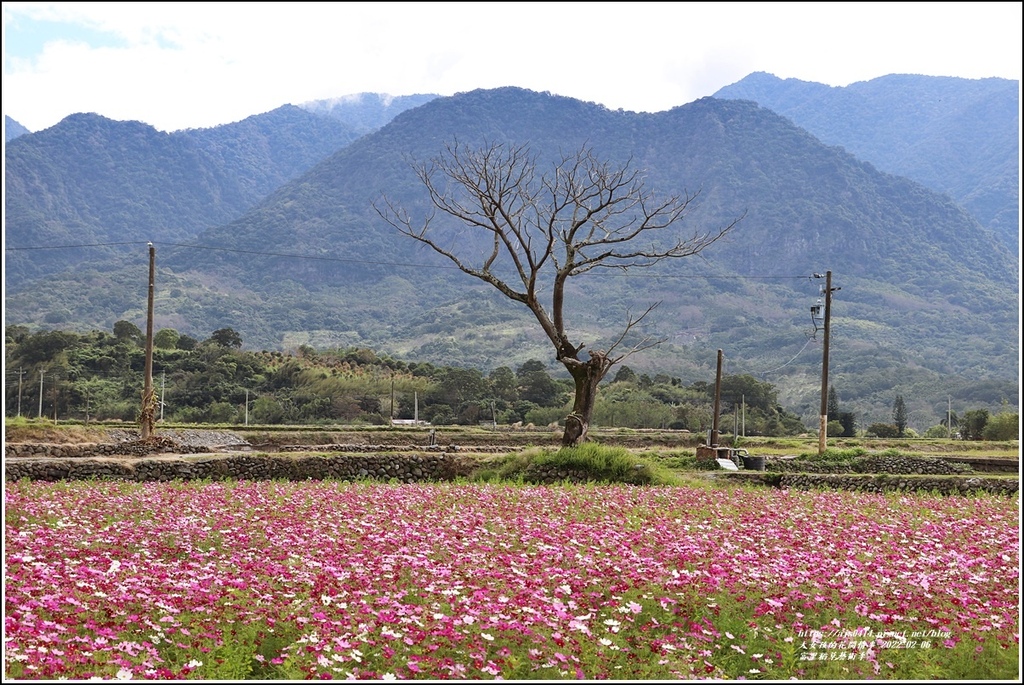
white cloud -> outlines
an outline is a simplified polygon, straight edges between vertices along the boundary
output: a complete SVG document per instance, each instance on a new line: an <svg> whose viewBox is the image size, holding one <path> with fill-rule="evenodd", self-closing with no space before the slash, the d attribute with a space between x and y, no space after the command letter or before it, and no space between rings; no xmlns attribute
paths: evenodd
<svg viewBox="0 0 1024 685"><path fill-rule="evenodd" d="M50 126L73 112L91 111L116 119L138 119L164 130L225 124L283 105L362 92L451 94L461 91L510 85L552 92L629 110L660 111L703 97L757 70L836 86L896 73L1020 79L1021 3L97 3L7 3L3 5L5 45L40 19L74 23L114 39L92 48L88 42L51 41L31 60L9 58L4 48L4 111L33 131Z"/></svg>

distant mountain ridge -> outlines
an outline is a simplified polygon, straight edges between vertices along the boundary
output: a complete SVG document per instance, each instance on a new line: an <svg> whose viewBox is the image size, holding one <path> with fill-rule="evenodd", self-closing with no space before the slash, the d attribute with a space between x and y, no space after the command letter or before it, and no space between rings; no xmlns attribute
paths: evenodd
<svg viewBox="0 0 1024 685"><path fill-rule="evenodd" d="M1019 352L1019 258L952 200L828 145L777 113L748 101L707 98L657 114L612 111L592 103L510 87L437 97L400 112L378 130L358 137L353 124L290 105L226 127L162 134L145 125L82 114L12 142L7 148L7 236L39 245L131 240L134 244L91 255L93 248L6 252L7 322L37 326L108 330L120 318L145 324L145 239L158 247L158 324L202 339L218 327L235 327L249 347L364 346L408 359L486 368L550 355L527 315L382 225L371 204L385 192L417 212L428 206L407 160L425 161L456 137L461 143L528 142L545 163L585 141L601 156L620 163L630 157L661 193L701 190L690 225L719 225L747 212L736 231L705 256L643 272L583 280L574 293L574 324L591 341L620 325L625 311L662 301L649 333L668 341L630 366L664 371L688 380L706 377L716 349L726 349L731 373L753 372L778 385L786 406L814 415L821 342L810 338L808 309L820 287L810 274L832 270L842 290L835 304L833 375L844 399L865 411L883 412L898 387L913 411L942 416L947 396L1000 396L1016 405ZM381 100L368 99L371 110L381 111Z"/></svg>
<svg viewBox="0 0 1024 685"><path fill-rule="evenodd" d="M72 114L54 127L15 139L6 145L6 187L5 230L8 247L71 244L104 245L84 249L74 254L8 252L5 277L8 288L17 290L30 278L38 278L75 263L105 258L123 250L109 244L153 240L179 242L191 239L205 229L235 219L275 189L333 151L351 142L357 135L340 122L289 105L226 126L164 133L142 122L117 122L95 114Z"/></svg>
<svg viewBox="0 0 1024 685"><path fill-rule="evenodd" d="M5 143L6 143L22 135L30 133L28 129L5 114Z"/></svg>
<svg viewBox="0 0 1024 685"><path fill-rule="evenodd" d="M1013 250L1019 248L1019 82L1001 78L973 79L893 74L839 88L795 79L782 79L759 71L717 91L713 97L752 100L794 121L829 145L842 145L847 151L889 173L908 177L951 197L971 212L982 225L996 231Z"/></svg>
<svg viewBox="0 0 1024 685"><path fill-rule="evenodd" d="M842 290L834 311L833 373L845 396L871 407L890 403L894 384L929 388L910 403L918 411L937 412L944 377L965 388L978 380L1015 379L1018 359L1015 256L950 199L903 178L883 173L837 148L829 147L776 113L750 102L707 98L658 114L618 112L569 98L504 87L439 98L396 116L388 125L343 147L233 221L201 232L195 248L162 246L158 324L190 333L230 325L255 347L366 346L405 358L485 367L551 356L528 316L383 225L371 204L385 192L415 213L428 209L423 192L406 160L427 160L454 138L469 146L491 142L529 143L543 164L585 142L614 163L631 158L655 190L702 190L689 225L714 227L747 213L733 234L704 256L636 274L587 277L573 293L573 325L584 339L600 341L632 309L662 301L649 333L669 341L633 366L647 364L685 378L704 377L717 349L728 350L731 372L773 373L789 406L813 412L819 362L808 343L809 308L818 293L811 274L832 269ZM123 268L62 274L52 291L8 295L8 321L42 321L47 312L62 311L66 322L138 320L145 300L138 275L143 264L137 259Z"/></svg>

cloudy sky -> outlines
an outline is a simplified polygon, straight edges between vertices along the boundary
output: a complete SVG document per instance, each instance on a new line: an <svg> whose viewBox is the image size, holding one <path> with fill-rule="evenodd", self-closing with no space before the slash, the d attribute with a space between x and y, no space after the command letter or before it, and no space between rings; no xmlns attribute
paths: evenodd
<svg viewBox="0 0 1024 685"><path fill-rule="evenodd" d="M291 104L363 92L449 95L478 88L518 86L634 111L661 111L707 96L755 71L838 86L894 73L1021 79L1021 2L843 3L552 3L444 2L318 3L3 2L3 112L33 132L49 127L71 113L94 112L116 120L140 120L165 131L220 125Z"/></svg>

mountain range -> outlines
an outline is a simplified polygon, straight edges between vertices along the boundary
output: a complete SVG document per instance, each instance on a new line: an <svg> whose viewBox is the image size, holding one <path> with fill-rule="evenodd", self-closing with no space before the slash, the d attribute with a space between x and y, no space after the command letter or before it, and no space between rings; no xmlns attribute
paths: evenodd
<svg viewBox="0 0 1024 685"><path fill-rule="evenodd" d="M426 196L409 163L426 162L450 142L528 144L543 165L584 144L614 164L635 164L656 192L700 192L686 225L692 231L742 218L730 235L700 256L642 271L584 277L572 292L570 330L597 344L615 334L627 314L660 300L647 332L666 343L629 361L630 366L697 380L713 373L716 349L724 349L730 373L756 373L779 387L783 403L806 416L817 415L822 340L807 312L820 299L821 273L832 270L835 283L830 379L863 424L883 420L896 392L925 423L944 415L948 396L997 407L1002 399L1017 406L1019 259L1002 234L985 227L954 199L829 144L753 99L706 98L656 115L615 111L594 104L516 87L400 101L390 113L381 97L358 125L334 105L286 107L223 127L164 134L137 122L115 122L96 115L74 115L48 130L21 136L7 144L5 239L9 247L49 248L6 251L6 322L79 329L110 328L119 318L145 323L145 240L158 248L156 324L199 337L227 325L238 330L249 347L365 346L403 358L484 368L554 357L527 314L385 225L372 207L384 194L416 214L428 211ZM358 110L358 99L349 98L349 114Z"/></svg>
<svg viewBox="0 0 1024 685"><path fill-rule="evenodd" d="M932 189L950 196L979 220L981 224L995 231L1015 252L1019 247L1019 130L1019 81L996 78L970 79L894 74L838 88L757 72L714 93L714 98L749 99L786 117L827 144L843 146L847 151L887 172L913 179Z"/></svg>

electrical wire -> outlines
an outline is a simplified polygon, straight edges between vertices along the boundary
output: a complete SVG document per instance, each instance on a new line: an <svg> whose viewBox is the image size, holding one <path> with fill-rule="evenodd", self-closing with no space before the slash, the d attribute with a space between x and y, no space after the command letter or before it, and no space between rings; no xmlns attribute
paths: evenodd
<svg viewBox="0 0 1024 685"><path fill-rule="evenodd" d="M273 252L177 243L150 241L127 241L123 242L42 246L4 247L5 251L22 251L83 248L131 245L156 245L210 251L215 251L273 257L362 264L392 267L426 268L463 270L455 265L400 262L392 262L325 256ZM700 276L706 280L733 280L737 279L756 280L810 279L814 276L800 275L747 275L743 276L731 275L729 276ZM635 271L620 273L615 275L631 278L693 278L693 274L652 274L641 269Z"/></svg>

